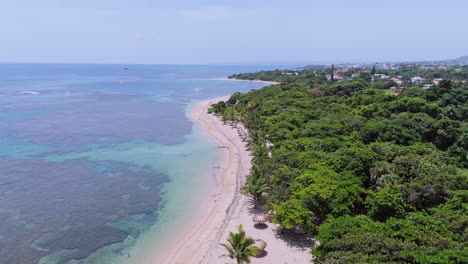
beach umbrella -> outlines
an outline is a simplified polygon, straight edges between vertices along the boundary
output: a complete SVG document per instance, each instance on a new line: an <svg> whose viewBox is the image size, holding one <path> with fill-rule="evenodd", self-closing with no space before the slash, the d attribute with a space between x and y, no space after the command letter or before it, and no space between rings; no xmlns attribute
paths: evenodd
<svg viewBox="0 0 468 264"><path fill-rule="evenodd" d="M253 217L253 222L256 224L263 224L268 221L268 216L266 214L262 213L258 214L255 214Z"/></svg>
<svg viewBox="0 0 468 264"><path fill-rule="evenodd" d="M260 239L255 239L255 245L259 250L260 252L264 251L267 246L267 244L264 240Z"/></svg>

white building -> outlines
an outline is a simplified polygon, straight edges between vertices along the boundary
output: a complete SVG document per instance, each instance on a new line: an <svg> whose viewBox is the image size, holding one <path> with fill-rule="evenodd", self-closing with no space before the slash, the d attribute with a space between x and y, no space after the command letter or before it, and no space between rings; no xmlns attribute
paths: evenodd
<svg viewBox="0 0 468 264"><path fill-rule="evenodd" d="M399 86L403 85L403 81L402 80L398 78L392 77L391 80L393 81Z"/></svg>
<svg viewBox="0 0 468 264"><path fill-rule="evenodd" d="M415 77L411 78L411 83L416 84L422 84L424 82L424 78L418 77Z"/></svg>

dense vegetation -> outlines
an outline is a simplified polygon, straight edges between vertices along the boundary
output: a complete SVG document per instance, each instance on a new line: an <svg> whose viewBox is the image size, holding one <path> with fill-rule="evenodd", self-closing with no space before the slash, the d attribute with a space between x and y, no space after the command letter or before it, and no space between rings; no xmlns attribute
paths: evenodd
<svg viewBox="0 0 468 264"><path fill-rule="evenodd" d="M344 79L351 79L353 75L358 75L361 80L371 81L373 74L382 74L395 77L399 76L406 84L411 86L410 79L417 76L424 78L426 83L431 83L432 79L449 79L455 81L464 81L468 80L468 66L451 66L444 70L439 70L436 66L432 66L428 69L423 68L428 66L400 64L396 69L377 69L374 67L360 68L348 67L340 66L333 69L338 70ZM322 82L327 80L326 75L333 72L332 67L322 66L309 66L300 70L284 70L262 71L254 73L247 73L235 74L228 77L232 79L251 80L273 81L283 83L290 83L300 81L309 81L312 79ZM373 88L387 89L392 86L397 84L389 80L382 80L378 76L373 83Z"/></svg>
<svg viewBox="0 0 468 264"><path fill-rule="evenodd" d="M252 174L268 193L264 210L273 212L273 221L285 229L298 229L315 236L321 245L311 250L319 263L468 263L468 180L468 88L462 84L447 80L427 90L420 88L407 89L397 97L362 80L327 83L320 77L295 77L295 79L244 94L236 93L227 101L213 105L210 111L221 115L224 120L242 121L250 132L250 146L254 154Z"/></svg>
<svg viewBox="0 0 468 264"><path fill-rule="evenodd" d="M295 81L300 78L303 78L309 75L313 74L313 72L305 71L299 71L301 74L301 76L296 75L296 71L288 70L275 70L271 71L262 71L254 73L245 73L235 74L227 77L231 79L252 80L270 81L275 82L290 82Z"/></svg>

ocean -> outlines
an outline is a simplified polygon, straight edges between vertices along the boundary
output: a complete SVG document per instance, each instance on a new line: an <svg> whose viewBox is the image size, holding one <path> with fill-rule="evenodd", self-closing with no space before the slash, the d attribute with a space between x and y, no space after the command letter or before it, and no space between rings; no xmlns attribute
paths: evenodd
<svg viewBox="0 0 468 264"><path fill-rule="evenodd" d="M44 264L67 263L115 263L128 257L138 247L158 245L190 215L190 209L196 207L206 190L215 187L210 170L218 161L220 150L204 135L198 131L187 117L187 113L197 101L263 87L262 83L226 80L222 78L234 73L258 71L269 67L241 66L128 65L17 64L0 64L0 263L11 264L37 263Z"/></svg>

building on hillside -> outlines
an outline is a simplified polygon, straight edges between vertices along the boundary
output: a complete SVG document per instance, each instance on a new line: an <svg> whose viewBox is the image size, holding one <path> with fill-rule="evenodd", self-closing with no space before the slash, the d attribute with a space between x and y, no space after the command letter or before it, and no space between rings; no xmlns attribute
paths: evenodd
<svg viewBox="0 0 468 264"><path fill-rule="evenodd" d="M428 89L432 87L434 85L432 84L424 84L423 87L423 89Z"/></svg>
<svg viewBox="0 0 468 264"><path fill-rule="evenodd" d="M424 78L418 77L415 77L411 78L411 83L416 84L422 84L424 82Z"/></svg>
<svg viewBox="0 0 468 264"><path fill-rule="evenodd" d="M393 76L390 80L394 81L397 85L398 86L399 86L403 85L403 81L401 79L394 77Z"/></svg>
<svg viewBox="0 0 468 264"><path fill-rule="evenodd" d="M381 79L382 80L387 79L390 77L384 74L375 74L374 73L373 78Z"/></svg>
<svg viewBox="0 0 468 264"><path fill-rule="evenodd" d="M437 78L435 79L433 79L432 82L434 85L439 85L440 81L444 80L443 79Z"/></svg>
<svg viewBox="0 0 468 264"><path fill-rule="evenodd" d="M386 64L382 63L376 63L375 65L376 69L379 69L386 70L390 69L390 66Z"/></svg>
<svg viewBox="0 0 468 264"><path fill-rule="evenodd" d="M338 81L344 80L344 77L341 71L337 70L334 73L333 80ZM329 82L331 79L331 75L329 74L327 74L326 77Z"/></svg>

